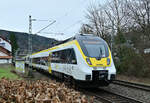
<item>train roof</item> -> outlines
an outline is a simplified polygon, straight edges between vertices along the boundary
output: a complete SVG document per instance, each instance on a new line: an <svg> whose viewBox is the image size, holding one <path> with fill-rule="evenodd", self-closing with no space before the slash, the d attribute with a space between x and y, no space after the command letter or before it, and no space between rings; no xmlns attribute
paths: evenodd
<svg viewBox="0 0 150 103"><path fill-rule="evenodd" d="M92 40L97 41L106 42L101 38L100 37L93 35L95 34L79 34L75 35L75 36L60 42L56 44L52 47L38 52L32 54L32 55L42 52L46 51L52 48L55 48L61 45L62 44L64 44L71 41L75 40L79 41L86 40ZM26 56L24 57L26 57L30 56L28 55Z"/></svg>
<svg viewBox="0 0 150 103"><path fill-rule="evenodd" d="M93 34L79 34L75 35L75 36L65 40L63 41L58 42L60 43L55 44L55 46L66 43L67 42L74 40L99 40L103 42L105 41L101 38Z"/></svg>
<svg viewBox="0 0 150 103"><path fill-rule="evenodd" d="M80 40L96 40L105 41L103 39L93 34L78 34L80 35L75 35L75 39Z"/></svg>

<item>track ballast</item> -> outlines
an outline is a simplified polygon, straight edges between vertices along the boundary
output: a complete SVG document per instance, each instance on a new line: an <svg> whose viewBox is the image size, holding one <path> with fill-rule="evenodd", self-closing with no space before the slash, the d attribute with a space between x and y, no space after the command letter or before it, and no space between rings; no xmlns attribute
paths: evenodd
<svg viewBox="0 0 150 103"><path fill-rule="evenodd" d="M116 80L111 83L115 84L127 87L138 89L143 90L149 92L150 92L150 86L142 84L134 83L120 80Z"/></svg>

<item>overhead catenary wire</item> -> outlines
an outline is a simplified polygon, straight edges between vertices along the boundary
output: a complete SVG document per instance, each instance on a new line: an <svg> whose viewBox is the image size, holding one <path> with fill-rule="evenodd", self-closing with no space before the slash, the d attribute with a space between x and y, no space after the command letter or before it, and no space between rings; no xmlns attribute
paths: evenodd
<svg viewBox="0 0 150 103"><path fill-rule="evenodd" d="M63 31L67 31L69 29L73 27L77 24L82 22L84 20L80 20L72 24L64 29L63 30ZM63 32L59 33L49 32L41 32L39 33L50 34L55 34L59 35L57 34L64 35L64 33Z"/></svg>
<svg viewBox="0 0 150 103"><path fill-rule="evenodd" d="M80 20L72 24L64 29L63 30L63 31L67 31L69 29L73 27L77 24L82 22L82 20Z"/></svg>
<svg viewBox="0 0 150 103"><path fill-rule="evenodd" d="M59 21L60 21L64 18L68 16L74 9L80 8L81 5L77 5L79 6L71 9L63 15L56 20ZM81 3L83 8L83 5L89 0L83 0ZM59 22L57 22L57 23L58 23Z"/></svg>
<svg viewBox="0 0 150 103"><path fill-rule="evenodd" d="M63 15L57 19L56 18L57 22L55 25L55 26L61 23L60 22L60 21L69 15L70 15L70 13L74 10L78 8L83 7L83 5L89 0L82 0L81 2L82 6L80 5L79 5L76 7L69 10L68 12L64 13L64 15ZM62 30L64 31L69 29L69 28L70 27L65 27L68 28L68 29ZM72 25L73 25L73 24L72 23Z"/></svg>
<svg viewBox="0 0 150 103"><path fill-rule="evenodd" d="M36 34L39 33L47 28L56 22L56 20L55 20L49 24L45 27L38 31Z"/></svg>
<svg viewBox="0 0 150 103"><path fill-rule="evenodd" d="M63 35L64 35L64 31L66 31L73 27L77 24L82 22L82 20L80 20L72 24L64 29L63 29L61 33L56 33L52 32L54 33L50 32L41 32L44 30L56 22L56 21L54 22L53 22L40 30L35 34L39 33L50 34L55 34L60 35L58 34ZM57 22L58 23L54 25L60 24L58 22L60 21L67 16L70 15L70 14L72 11L73 10L76 8L73 8L71 9L58 19ZM82 8L84 3L85 4L88 0L83 0L81 4L82 4ZM79 6L80 6L80 5L79 4ZM63 33L62 34L62 32L63 32Z"/></svg>
<svg viewBox="0 0 150 103"><path fill-rule="evenodd" d="M44 22L50 22L50 20L44 20L40 19L42 20L38 19L33 19L36 21L44 21L42 22L46 21Z"/></svg>

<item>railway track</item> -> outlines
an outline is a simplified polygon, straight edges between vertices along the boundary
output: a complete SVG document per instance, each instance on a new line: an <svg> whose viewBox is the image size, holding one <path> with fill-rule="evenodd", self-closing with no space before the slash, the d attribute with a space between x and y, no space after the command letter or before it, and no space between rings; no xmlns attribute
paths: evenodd
<svg viewBox="0 0 150 103"><path fill-rule="evenodd" d="M111 83L115 84L127 87L138 89L150 92L150 86L136 83L129 82L120 80L116 80Z"/></svg>
<svg viewBox="0 0 150 103"><path fill-rule="evenodd" d="M101 89L97 89L95 90L81 90L82 92L90 95L94 96L96 101L100 101L97 103L101 102L99 103L143 103L143 101L140 101L133 98L124 96L119 94L113 93L109 91Z"/></svg>
<svg viewBox="0 0 150 103"><path fill-rule="evenodd" d="M100 103L98 102L103 103L143 103L143 101L140 101L133 98L124 96L119 94L114 93L100 88L94 89L83 89L79 88L76 90L80 90L78 91L85 93L83 94L87 94L95 97L95 99L97 102L95 103ZM43 72L42 73L43 75Z"/></svg>

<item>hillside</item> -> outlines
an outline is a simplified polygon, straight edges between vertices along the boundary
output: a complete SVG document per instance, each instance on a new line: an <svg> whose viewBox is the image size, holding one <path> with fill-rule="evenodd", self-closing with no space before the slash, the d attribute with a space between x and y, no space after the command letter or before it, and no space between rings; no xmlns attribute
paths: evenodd
<svg viewBox="0 0 150 103"><path fill-rule="evenodd" d="M12 33L15 34L17 41L17 43L21 51L25 51L23 52L27 53L28 45L28 38L29 34L21 32L17 32L2 30L0 30L0 35L4 37L9 40L10 33L11 35ZM57 42L55 39L43 37L43 36L36 35L32 35L32 39L33 51L34 52L45 49L49 48L53 46L53 44Z"/></svg>

